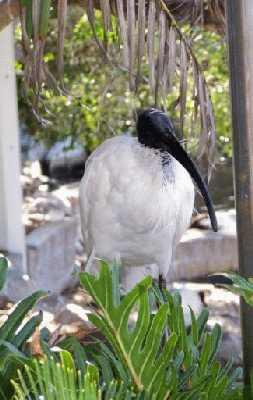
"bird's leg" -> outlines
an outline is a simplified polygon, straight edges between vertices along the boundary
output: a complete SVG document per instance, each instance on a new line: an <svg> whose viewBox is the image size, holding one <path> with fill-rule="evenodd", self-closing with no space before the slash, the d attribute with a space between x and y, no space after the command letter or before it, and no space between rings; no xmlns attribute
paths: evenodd
<svg viewBox="0 0 253 400"><path fill-rule="evenodd" d="M159 288L161 292L162 298L163 296L164 301L166 301L163 291L164 290L166 289L166 278L161 274L159 274L159 280L158 282ZM169 330L167 325L166 324L164 334L165 342L167 342L169 338Z"/></svg>
<svg viewBox="0 0 253 400"><path fill-rule="evenodd" d="M86 272L90 273L92 270L93 263L95 258L95 247L93 247L92 251L89 256L87 260L85 268Z"/></svg>
<svg viewBox="0 0 253 400"><path fill-rule="evenodd" d="M159 280L158 282L159 288L161 291L162 292L165 288L166 290L166 280L161 273L160 275L159 273Z"/></svg>

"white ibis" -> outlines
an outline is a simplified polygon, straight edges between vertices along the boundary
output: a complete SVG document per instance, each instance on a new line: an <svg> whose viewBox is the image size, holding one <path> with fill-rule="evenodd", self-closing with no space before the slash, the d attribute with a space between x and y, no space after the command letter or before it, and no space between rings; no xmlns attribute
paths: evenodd
<svg viewBox="0 0 253 400"><path fill-rule="evenodd" d="M149 264L157 264L159 268L159 273L164 283L172 264L173 254L177 245L190 223L194 205L194 181L202 194L208 210L213 230L217 232L217 222L214 209L206 185L196 167L175 136L175 130L171 121L162 111L151 108L139 113L137 124L138 137L120 136L109 139L100 145L92 154L87 161L85 173L80 186L80 203L82 231L87 252L89 256L107 260L112 262L119 259L122 266L143 266Z"/></svg>

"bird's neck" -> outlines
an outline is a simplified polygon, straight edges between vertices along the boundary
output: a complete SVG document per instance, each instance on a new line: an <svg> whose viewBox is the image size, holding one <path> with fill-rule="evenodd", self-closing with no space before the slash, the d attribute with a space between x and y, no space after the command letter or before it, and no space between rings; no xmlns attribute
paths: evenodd
<svg viewBox="0 0 253 400"><path fill-rule="evenodd" d="M171 160L171 156L169 152L164 150L160 150L160 155L163 168L164 167L165 167L170 164Z"/></svg>

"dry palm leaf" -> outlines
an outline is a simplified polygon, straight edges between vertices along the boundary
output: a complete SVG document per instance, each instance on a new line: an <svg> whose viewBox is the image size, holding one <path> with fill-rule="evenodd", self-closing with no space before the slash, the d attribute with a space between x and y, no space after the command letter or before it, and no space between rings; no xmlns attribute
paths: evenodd
<svg viewBox="0 0 253 400"><path fill-rule="evenodd" d="M167 5L172 12L176 20L180 22L186 22L195 25L199 23L204 24L204 26L224 34L225 30L225 0L165 0ZM0 30L4 29L10 22L18 16L20 8L20 3L23 5L30 1L28 0L0 0ZM100 1L100 8L102 8L105 2L109 2L112 10L115 15L115 0L99 0L95 0L95 5L98 7ZM71 3L74 4L86 5L87 0L72 0ZM139 2L136 0L136 4ZM146 1L147 4L149 0Z"/></svg>
<svg viewBox="0 0 253 400"><path fill-rule="evenodd" d="M40 331L39 327L37 327L31 339L30 346L30 351L32 355L33 356L37 358L44 358L45 356L41 344L41 338Z"/></svg>
<svg viewBox="0 0 253 400"><path fill-rule="evenodd" d="M135 52L136 36L136 25L135 4L135 0L127 0L127 34L128 38L129 56L129 67L128 65L129 73L129 85L131 90L135 90L135 77L134 72L135 60L136 50Z"/></svg>
<svg viewBox="0 0 253 400"><path fill-rule="evenodd" d="M156 1L154 0L150 0L148 11L148 16L147 37L147 51L148 55L149 71L149 80L151 89L154 93L155 87L155 44L154 37L156 30Z"/></svg>
<svg viewBox="0 0 253 400"><path fill-rule="evenodd" d="M185 44L183 40L181 40L180 53L180 69L181 67L180 76L180 132L182 132L183 134L184 128L184 117L186 112L187 88L187 80L188 62L188 58Z"/></svg>
<svg viewBox="0 0 253 400"><path fill-rule="evenodd" d="M136 83L138 87L138 85L140 81L141 69L142 60L144 55L145 43L145 35L146 21L146 17L145 0L139 0L138 5L138 34L137 43L138 41L137 48L137 55L138 59L137 66L137 72Z"/></svg>
<svg viewBox="0 0 253 400"><path fill-rule="evenodd" d="M189 120L200 121L201 132L199 136L199 143L198 152L200 160L207 160L206 164L212 164L215 139L215 130L212 106L205 79L188 39L183 33L178 21L187 21L192 23L205 24L208 16L210 20L216 16L224 25L224 11L221 4L221 0L138 0L87 0L87 14L95 40L105 59L113 65L119 65L120 61L115 51L114 44L110 42L108 34L114 25L120 41L124 68L128 70L130 89L135 92L143 81L142 73L142 64L148 63L150 89L156 105L166 107L167 95L173 91L178 90L178 99L176 103L176 110L179 110L179 124L182 137L184 132L186 116ZM55 87L57 84L44 62L43 57L43 52L47 35L50 7L57 7L58 19L58 68L59 76L63 77L63 60L64 38L66 22L67 0L59 0L55 3L48 0L22 0L21 16L23 36L23 45L26 56L25 70L26 80L33 88L38 100L41 87L47 78ZM99 5L101 10L104 34L104 43L100 40L96 32L96 9ZM193 115L188 115L187 103L189 90L193 91L194 107ZM187 84L190 75L193 79L193 87ZM112 12L115 16L116 24L112 24Z"/></svg>
<svg viewBox="0 0 253 400"><path fill-rule="evenodd" d="M129 55L128 42L127 25L124 12L124 6L122 0L116 0L116 4L117 8L116 7L117 12L118 22L119 22L120 32L122 40L123 50L123 59L125 67L128 67L129 63Z"/></svg>
<svg viewBox="0 0 253 400"><path fill-rule="evenodd" d="M177 46L176 41L176 34L175 29L171 26L169 30L168 36L167 38L166 45L165 64L164 69L163 86L165 93L167 93L171 91L174 79L176 68L176 50Z"/></svg>
<svg viewBox="0 0 253 400"><path fill-rule="evenodd" d="M107 34L111 29L111 15L110 0L100 0L100 6L102 14L103 19L104 37L104 41L105 49L107 46L107 40L108 42Z"/></svg>
<svg viewBox="0 0 253 400"><path fill-rule="evenodd" d="M168 21L165 13L162 9L159 15L159 46L157 60L157 74L156 78L155 95L155 104L158 104L159 100L159 94L162 80L164 67L165 53L166 42L167 30Z"/></svg>
<svg viewBox="0 0 253 400"><path fill-rule="evenodd" d="M67 6L67 0L58 0L58 8L57 12L58 18L58 53L57 55L58 57L57 61L58 73L61 80L63 76L64 64L64 42L66 26Z"/></svg>
<svg viewBox="0 0 253 400"><path fill-rule="evenodd" d="M95 9L93 0L88 0L87 10L87 14L89 22L90 23L94 38L102 54L105 58L105 59L109 60L108 55L108 54L104 45L99 39L96 32L95 21Z"/></svg>
<svg viewBox="0 0 253 400"><path fill-rule="evenodd" d="M186 113L187 89L187 76L189 68L191 68L194 79L194 91L196 94L194 98L195 105L194 110L194 116L195 120L199 114L201 125L201 130L198 147L198 157L199 163L202 167L203 173L209 178L213 163L215 143L215 128L213 110L208 88L203 74L192 49L192 48L182 32L166 3L164 0L160 0L161 6L165 10L177 37L180 39L180 57L179 63L180 73L180 88L179 92L180 104L180 120L181 134L183 135L184 120Z"/></svg>
<svg viewBox="0 0 253 400"><path fill-rule="evenodd" d="M44 61L43 59L45 43L47 38L49 18L50 18L51 0L23 0L21 4L21 17L22 39L24 53L26 57L25 64L25 76L27 81L35 93L38 99L39 94L43 81L45 81Z"/></svg>

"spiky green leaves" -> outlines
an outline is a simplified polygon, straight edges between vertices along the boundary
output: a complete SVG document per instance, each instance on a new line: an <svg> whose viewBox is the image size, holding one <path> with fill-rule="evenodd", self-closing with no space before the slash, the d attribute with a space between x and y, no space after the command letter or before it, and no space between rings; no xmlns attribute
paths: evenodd
<svg viewBox="0 0 253 400"><path fill-rule="evenodd" d="M42 312L29 319L24 323L25 318L27 318L28 314L32 309L36 303L44 294L44 292L39 291L21 301L9 315L7 320L0 327L0 398L5 400L10 398L12 389L11 386L10 379L16 376L17 368L24 364L28 359L27 355L24 353L23 348L26 342L32 335L35 331L36 327L38 327L42 320Z"/></svg>
<svg viewBox="0 0 253 400"><path fill-rule="evenodd" d="M36 361L26 366L25 373L19 373L19 379L15 381L16 399L23 400L29 396L43 396L48 400L56 400L60 397L66 400L97 400L101 399L110 400L214 400L241 400L241 391L234 388L241 370L235 370L231 375L232 361L222 368L217 360L217 353L221 340L221 328L217 325L211 330L207 330L208 312L205 308L198 318L191 310L191 326L186 329L181 303L181 299L178 293L171 294L166 291L161 292L153 285L150 277L146 278L124 297L120 298L119 283L119 272L116 266L112 266L102 263L100 274L97 278L85 273L80 274L81 283L92 297L97 306L97 312L91 315L90 319L99 329L108 341L96 339L94 343L84 348L75 338L68 338L59 344L62 349L58 354L51 355L49 351L43 362ZM132 318L132 312L137 313L136 323ZM154 313L154 303L157 307ZM27 303L31 304L31 298ZM15 325L8 332L14 329Z"/></svg>
<svg viewBox="0 0 253 400"><path fill-rule="evenodd" d="M14 400L24 400L32 397L38 399L42 398L46 400L56 400L60 399L69 400L129 400L133 399L138 400L144 400L144 398L127 389L126 385L122 382L118 382L113 379L108 385L108 387L100 387L98 368L92 364L88 364L85 372L77 370L71 353L64 351L60 351L58 360L53 357L42 361L34 360L30 365L26 365L24 372L18 371L18 380L12 382L15 389Z"/></svg>
<svg viewBox="0 0 253 400"><path fill-rule="evenodd" d="M89 365L85 374L83 374L79 371L77 371L72 357L70 353L66 351L61 351L59 356L60 360L59 362L52 358L41 361L34 359L31 364L25 366L25 372L18 371L18 381L12 381L15 391L14 399L19 400L24 400L32 395L37 399L42 398L46 400L56 400L60 399L71 400L97 400L101 399L101 392L98 388L98 381L99 377L97 368L93 365Z"/></svg>
<svg viewBox="0 0 253 400"><path fill-rule="evenodd" d="M162 293L155 289L154 294L159 306L154 316L150 308L150 292L152 288L152 281L149 276L142 281L119 302L119 286L115 277L115 269L111 269L107 264L102 263L100 275L96 278L86 273L80 273L81 284L92 297L98 307L98 312L89 316L90 321L103 333L113 350L114 355L110 355L110 360L121 365L120 377L126 385L132 385L137 393L145 393L145 399L159 400L174 399L213 399L213 394L226 398L231 382L229 371L231 366L227 365L225 375L216 358L221 339L221 330L217 324L209 334L205 329L209 313L205 309L197 319L192 311L192 323L190 330L186 328L179 294L170 295L167 291ZM137 321L134 326L130 326L130 314L138 309Z"/></svg>
<svg viewBox="0 0 253 400"><path fill-rule="evenodd" d="M126 369L129 373L132 381L139 392L145 390L155 399L162 399L169 388L166 382L167 365L173 351L176 340L176 334L172 335L167 344L162 351L160 347L162 341L168 313L168 305L165 304L161 307L152 320L149 306L148 291L152 284L152 280L149 276L139 284L129 293L125 297L119 305L115 305L115 297L113 296L111 272L104 262L101 267L101 273L98 280L86 273L80 274L80 280L82 284L100 307L101 313L96 315L92 314L89 318L104 334L112 346L115 352ZM138 317L135 327L131 330L129 327L129 317L131 312L137 304L139 304Z"/></svg>

